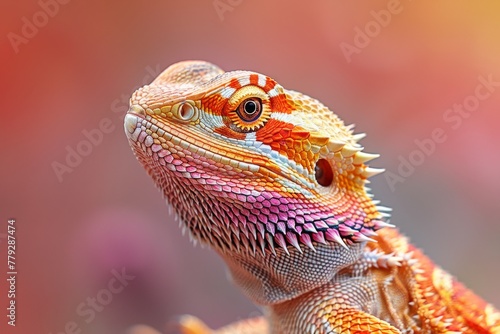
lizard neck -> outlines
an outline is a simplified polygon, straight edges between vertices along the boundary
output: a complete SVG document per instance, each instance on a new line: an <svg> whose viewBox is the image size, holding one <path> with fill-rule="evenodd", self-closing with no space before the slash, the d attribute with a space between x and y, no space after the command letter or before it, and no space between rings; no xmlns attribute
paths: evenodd
<svg viewBox="0 0 500 334"><path fill-rule="evenodd" d="M309 248L299 251L292 247L288 247L288 254L282 249L276 249L276 256L270 252L252 254L235 254L219 252L222 257L228 265L233 281L242 289L245 295L256 303L262 305L272 305L288 301L313 290L331 281L339 271L355 263L359 258L365 246L365 243L352 244L347 248L335 243L318 244L315 251Z"/></svg>

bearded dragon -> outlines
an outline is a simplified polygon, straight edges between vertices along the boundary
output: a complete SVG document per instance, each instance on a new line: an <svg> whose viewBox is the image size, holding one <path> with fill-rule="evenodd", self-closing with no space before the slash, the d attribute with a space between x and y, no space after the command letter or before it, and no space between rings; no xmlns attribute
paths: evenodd
<svg viewBox="0 0 500 334"><path fill-rule="evenodd" d="M125 118L125 132L134 154L177 214L193 239L210 246L224 259L234 282L246 296L263 309L265 316L244 320L213 331L195 317L185 316L180 322L181 332L194 334L217 333L237 334L264 333L500 333L500 313L437 266L389 223L390 209L373 199L366 185L367 179L383 171L366 165L378 154L366 153L358 142L365 134L357 134L326 106L311 97L285 88L266 75L248 71L225 72L215 65L201 61L185 61L170 66L150 84L138 89L130 99L130 108Z"/></svg>

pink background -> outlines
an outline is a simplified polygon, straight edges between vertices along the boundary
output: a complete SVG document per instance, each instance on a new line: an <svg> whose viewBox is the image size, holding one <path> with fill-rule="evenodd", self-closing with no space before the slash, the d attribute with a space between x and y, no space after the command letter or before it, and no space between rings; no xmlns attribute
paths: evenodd
<svg viewBox="0 0 500 334"><path fill-rule="evenodd" d="M124 333L127 327L142 322L163 329L168 319L183 313L195 314L214 327L259 313L227 279L224 266L212 251L192 246L187 237L183 237L158 192L131 153L121 126L127 99L136 87L152 80L158 72L178 60L199 59L211 61L226 69L249 69L270 75L286 88L295 89L320 99L360 132L369 134L363 141L367 151L383 154L371 164L396 173L402 157L407 158L417 150L415 140L429 139L433 130L440 127L447 137L404 182L397 183L393 192L382 174L371 181L374 194L383 204L395 208L392 221L434 260L489 301L500 307L500 225L499 210L500 188L499 163L500 86L454 129L442 118L448 108L474 94L480 76L500 82L500 5L497 1L465 2L370 1L360 5L349 2L321 1L232 1L231 9L219 15L213 3L226 3L230 0L125 2L121 1L74 0L61 6L25 43L13 47L8 36L21 35L25 17L30 23L41 9L37 1L2 1L0 103L2 112L0 182L0 234L6 233L7 218L17 219L17 327L6 327L6 241L0 238L0 333L62 333L66 324L74 321L84 333ZM136 277L90 322L75 312L78 305L108 286L112 268ZM96 129L103 120L111 125L98 144L70 172L57 176L52 163L65 163L68 147L75 149L86 138L82 132ZM353 45L357 29L370 29L371 36L348 61L340 48L341 42ZM398 11L383 28L375 21L372 12L389 8L394 2Z"/></svg>

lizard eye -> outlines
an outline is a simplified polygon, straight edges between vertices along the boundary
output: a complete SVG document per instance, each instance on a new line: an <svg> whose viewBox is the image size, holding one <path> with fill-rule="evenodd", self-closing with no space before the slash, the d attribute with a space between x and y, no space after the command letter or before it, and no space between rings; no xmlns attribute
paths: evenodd
<svg viewBox="0 0 500 334"><path fill-rule="evenodd" d="M262 103L260 99L256 98L248 98L241 103L236 110L236 112L242 121L247 122L253 122L257 120L262 113Z"/></svg>
<svg viewBox="0 0 500 334"><path fill-rule="evenodd" d="M271 104L268 95L260 87L249 85L241 88L234 93L229 99L227 103L227 119L229 122L228 126L234 131L244 133L254 131L256 131L265 125L271 114Z"/></svg>
<svg viewBox="0 0 500 334"><path fill-rule="evenodd" d="M331 185L333 181L334 177L334 174L332 168L327 160L323 159L319 159L316 164L315 167L315 177L317 182L322 186L327 187Z"/></svg>

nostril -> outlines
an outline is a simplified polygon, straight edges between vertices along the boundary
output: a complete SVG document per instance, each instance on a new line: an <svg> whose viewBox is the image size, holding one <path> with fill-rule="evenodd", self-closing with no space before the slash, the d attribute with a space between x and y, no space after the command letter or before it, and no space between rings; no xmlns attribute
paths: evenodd
<svg viewBox="0 0 500 334"><path fill-rule="evenodd" d="M195 111L193 106L188 103L183 103L179 108L179 117L183 120L187 121L191 119L194 115Z"/></svg>
<svg viewBox="0 0 500 334"><path fill-rule="evenodd" d="M193 101L183 101L172 106L172 107L171 111L173 116L178 120L184 122L189 122L196 121L198 118L198 110Z"/></svg>

